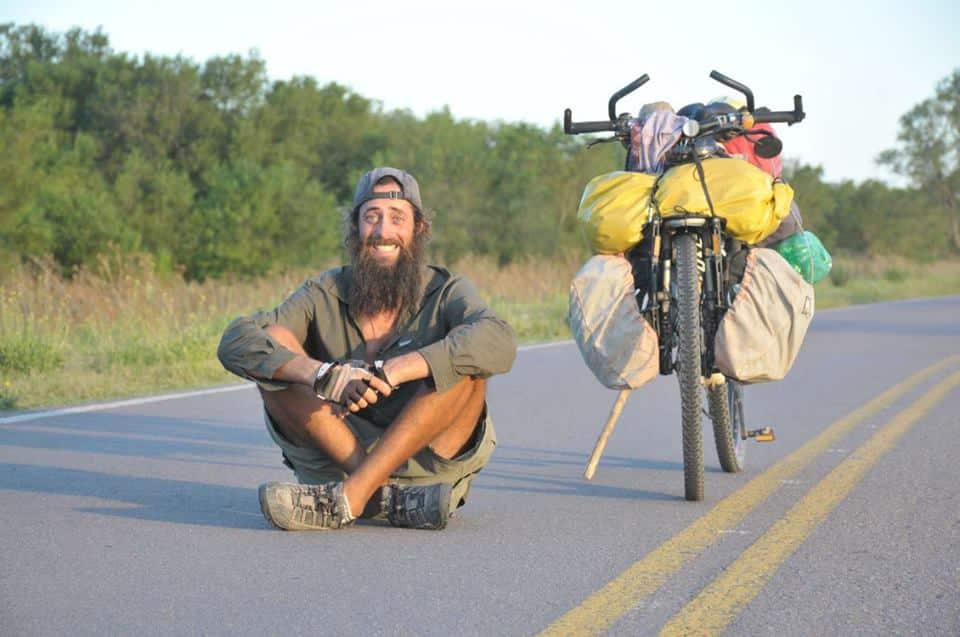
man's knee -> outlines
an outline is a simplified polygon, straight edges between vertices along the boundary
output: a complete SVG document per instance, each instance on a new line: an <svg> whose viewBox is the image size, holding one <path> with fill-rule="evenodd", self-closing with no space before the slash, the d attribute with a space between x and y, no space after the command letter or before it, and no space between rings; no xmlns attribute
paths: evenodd
<svg viewBox="0 0 960 637"><path fill-rule="evenodd" d="M461 416L471 418L475 413L479 413L486 401L486 380L481 378L465 377L460 380L443 395L446 399L444 403L448 408L456 412L457 418Z"/></svg>
<svg viewBox="0 0 960 637"><path fill-rule="evenodd" d="M476 394L485 395L487 379L474 377L464 377L455 384L450 390L464 393L472 396Z"/></svg>
<svg viewBox="0 0 960 637"><path fill-rule="evenodd" d="M260 393L265 408L271 418L285 434L290 434L294 437L299 438L299 434L309 427L323 427L325 423L340 418L336 411L337 407L331 403L316 398L309 389L301 386L292 385L282 390L268 391L260 387Z"/></svg>

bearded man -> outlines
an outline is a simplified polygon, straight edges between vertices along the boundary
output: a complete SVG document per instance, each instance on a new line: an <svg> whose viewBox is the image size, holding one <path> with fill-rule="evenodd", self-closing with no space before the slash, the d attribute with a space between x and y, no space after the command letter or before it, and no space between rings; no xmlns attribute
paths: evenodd
<svg viewBox="0 0 960 637"><path fill-rule="evenodd" d="M484 304L472 284L440 267L424 265L424 248L430 237L430 222L424 214L418 182L405 171L380 166L361 177L345 224L345 241L353 264L331 269L307 281L276 309L236 320L225 330L217 354L227 370L256 382L262 395L266 427L300 484L272 482L259 487L262 514L275 525L286 530L337 529L350 525L358 517L386 518L393 526L442 529L453 511L464 503L473 478L488 462L497 441L486 406L486 378L510 370L517 350L513 331Z"/></svg>

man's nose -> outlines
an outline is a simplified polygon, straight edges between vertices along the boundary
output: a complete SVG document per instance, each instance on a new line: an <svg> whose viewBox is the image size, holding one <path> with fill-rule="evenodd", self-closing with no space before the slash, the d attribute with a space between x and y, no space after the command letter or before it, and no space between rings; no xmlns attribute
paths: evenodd
<svg viewBox="0 0 960 637"><path fill-rule="evenodd" d="M382 240L390 238L394 238L390 227L382 219L372 227L371 235L371 239L376 240Z"/></svg>
<svg viewBox="0 0 960 637"><path fill-rule="evenodd" d="M387 222L387 218L385 214L378 219L374 225L374 231L381 235L382 235L386 232L388 227Z"/></svg>

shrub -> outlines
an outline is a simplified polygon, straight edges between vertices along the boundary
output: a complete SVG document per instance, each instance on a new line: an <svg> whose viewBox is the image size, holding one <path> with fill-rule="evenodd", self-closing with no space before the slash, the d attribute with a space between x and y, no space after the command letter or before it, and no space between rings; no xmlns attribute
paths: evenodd
<svg viewBox="0 0 960 637"><path fill-rule="evenodd" d="M893 283L897 283L905 281L908 276L908 271L899 268L893 267L885 270L883 277L885 280Z"/></svg>
<svg viewBox="0 0 960 637"><path fill-rule="evenodd" d="M64 359L63 354L57 344L43 340L29 331L0 335L0 372L13 372L24 374L52 371L62 366Z"/></svg>
<svg viewBox="0 0 960 637"><path fill-rule="evenodd" d="M839 287L846 285L850 278L850 274L848 269L842 265L835 262L834 263L829 275L830 279L834 286Z"/></svg>

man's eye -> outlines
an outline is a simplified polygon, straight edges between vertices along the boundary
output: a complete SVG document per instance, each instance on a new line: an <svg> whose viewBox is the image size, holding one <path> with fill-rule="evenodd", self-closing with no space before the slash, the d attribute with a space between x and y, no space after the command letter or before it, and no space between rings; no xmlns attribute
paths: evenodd
<svg viewBox="0 0 960 637"><path fill-rule="evenodd" d="M405 217L401 215L395 215L392 219L393 223L396 225L401 225L405 222Z"/></svg>

